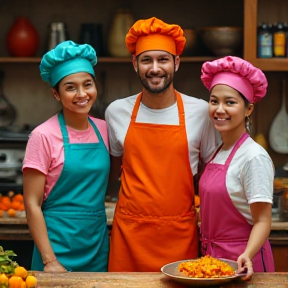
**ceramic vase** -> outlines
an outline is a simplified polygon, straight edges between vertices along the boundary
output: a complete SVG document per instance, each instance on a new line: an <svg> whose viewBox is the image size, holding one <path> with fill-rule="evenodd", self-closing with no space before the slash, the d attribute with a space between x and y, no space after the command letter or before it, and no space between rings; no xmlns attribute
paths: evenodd
<svg viewBox="0 0 288 288"><path fill-rule="evenodd" d="M20 15L15 21L12 26L9 30L7 34L7 49L11 56L20 57L34 57L39 47L39 34L35 28L26 17Z"/></svg>
<svg viewBox="0 0 288 288"><path fill-rule="evenodd" d="M126 47L125 42L125 38L127 33L130 28L134 23L134 20L132 15L129 10L125 9L119 9L116 13L114 18L112 24L110 32L108 36L108 50L110 55L116 57L126 57L130 56L130 54Z"/></svg>

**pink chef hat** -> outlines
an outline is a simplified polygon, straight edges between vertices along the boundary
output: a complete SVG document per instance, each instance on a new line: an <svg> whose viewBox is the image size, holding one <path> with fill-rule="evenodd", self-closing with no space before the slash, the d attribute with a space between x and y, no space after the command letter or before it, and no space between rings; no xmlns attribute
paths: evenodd
<svg viewBox="0 0 288 288"><path fill-rule="evenodd" d="M241 93L250 103L255 103L261 100L266 94L268 83L266 78L263 72L259 69L255 67L250 63L238 57L231 56L227 56L213 61L206 61L202 66L201 75L201 79L203 83L209 91L217 84L222 84L227 85L235 89Z"/></svg>

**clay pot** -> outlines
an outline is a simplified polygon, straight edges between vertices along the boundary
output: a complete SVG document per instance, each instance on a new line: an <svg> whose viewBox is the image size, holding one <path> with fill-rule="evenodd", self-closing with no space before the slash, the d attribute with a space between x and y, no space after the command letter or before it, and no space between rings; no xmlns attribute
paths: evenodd
<svg viewBox="0 0 288 288"><path fill-rule="evenodd" d="M108 50L110 55L116 57L128 57L132 54L127 50L125 43L125 38L127 33L130 28L134 23L134 19L132 15L129 10L125 9L119 9L116 13L114 18L112 24L110 32L108 36Z"/></svg>
<svg viewBox="0 0 288 288"><path fill-rule="evenodd" d="M195 30L193 29L183 29L184 35L186 39L186 41L185 46L183 51L182 56L191 56L194 54L196 45L197 35Z"/></svg>
<svg viewBox="0 0 288 288"><path fill-rule="evenodd" d="M6 42L7 40L7 47L8 51L12 56L21 57L31 57L35 55L39 47L39 34L35 28L26 17L21 16L17 18L8 32Z"/></svg>

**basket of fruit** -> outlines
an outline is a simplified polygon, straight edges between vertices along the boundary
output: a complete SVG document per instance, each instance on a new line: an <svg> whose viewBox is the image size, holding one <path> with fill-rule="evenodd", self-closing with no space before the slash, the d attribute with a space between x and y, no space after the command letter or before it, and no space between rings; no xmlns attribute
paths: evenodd
<svg viewBox="0 0 288 288"><path fill-rule="evenodd" d="M31 288L36 287L37 283L37 278L30 272L26 270L23 266L19 266L17 262L11 259L17 256L12 250L8 250L4 251L3 247L0 245L0 288Z"/></svg>
<svg viewBox="0 0 288 288"><path fill-rule="evenodd" d="M1 195L0 193L0 217L7 218L25 218L26 216L25 208L24 204L23 195L19 193L17 194L16 195L14 191L9 191L7 195Z"/></svg>

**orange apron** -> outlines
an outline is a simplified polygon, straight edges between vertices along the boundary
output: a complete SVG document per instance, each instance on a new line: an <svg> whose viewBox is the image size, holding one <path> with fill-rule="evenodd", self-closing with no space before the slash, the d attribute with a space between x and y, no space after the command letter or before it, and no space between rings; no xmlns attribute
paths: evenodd
<svg viewBox="0 0 288 288"><path fill-rule="evenodd" d="M123 271L134 272L158 272L162 266L168 263L184 259L194 258L198 256L198 235L196 223L196 214L194 204L194 194L193 177L189 160L187 135L186 134L184 109L181 95L175 91L177 100L180 125L172 125L141 123L135 122L141 99L142 93L138 96L132 113L131 120L124 143L124 150L121 180L121 185L112 228L108 271L119 272Z"/></svg>

